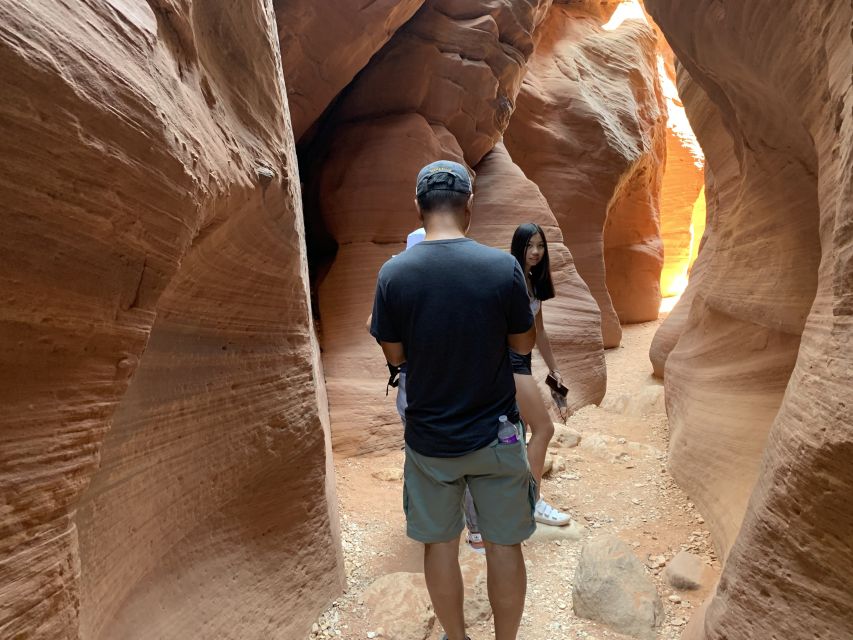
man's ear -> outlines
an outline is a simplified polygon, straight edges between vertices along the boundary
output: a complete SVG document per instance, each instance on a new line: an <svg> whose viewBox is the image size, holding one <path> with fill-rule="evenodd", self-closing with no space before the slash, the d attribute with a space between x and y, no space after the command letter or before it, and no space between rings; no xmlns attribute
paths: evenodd
<svg viewBox="0 0 853 640"><path fill-rule="evenodd" d="M422 212L420 207L418 201L417 197L413 200L415 207L418 214L418 218L421 223L424 221Z"/></svg>

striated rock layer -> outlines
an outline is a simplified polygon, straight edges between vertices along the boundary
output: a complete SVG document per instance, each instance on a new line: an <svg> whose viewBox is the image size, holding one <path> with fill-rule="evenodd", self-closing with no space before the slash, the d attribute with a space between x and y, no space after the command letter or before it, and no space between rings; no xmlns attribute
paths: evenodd
<svg viewBox="0 0 853 640"><path fill-rule="evenodd" d="M700 0L688 12L675 0L647 0L646 5L666 34L677 56L716 108L721 128L705 132L710 143L730 139L712 151L700 124L696 129L716 185L716 208L703 252L708 254L681 337L665 363L665 382L673 435L671 464L674 473L703 509L727 559L716 594L685 635L692 638L846 638L853 627L853 598L848 585L853 566L853 515L848 498L853 488L853 426L849 415L853 396L853 360L849 346L853 325L853 227L849 203L853 188L853 87L851 83L853 9L848 2L807 3L758 1L742 4Z"/></svg>
<svg viewBox="0 0 853 640"><path fill-rule="evenodd" d="M500 139L509 118L533 44L532 33L551 3L546 1L500 0L495 2L430 0L390 41L349 88L329 118L332 126L316 186L324 226L339 245L335 260L319 287L322 338L336 450L348 455L399 446L403 435L393 402L384 399L383 389L387 371L376 343L364 332L364 322L371 309L377 270L392 254L402 251L406 234L419 226L413 202L415 176L422 165L445 156L475 167ZM573 318L561 318L558 358L567 363L581 359L590 367L578 370L573 402L580 405L599 400L604 386L600 339L589 323L584 296L566 254L563 260L567 296L576 295L572 308L577 310L578 327L570 327ZM500 215L509 229L500 244L508 244L514 226L529 219L531 212L520 206L509 215L497 205L479 215ZM506 187L534 195L536 191L517 169L511 169L515 183Z"/></svg>
<svg viewBox="0 0 853 640"><path fill-rule="evenodd" d="M423 4L423 0L382 0L362 3L308 0L274 0L283 67L287 85L287 93L294 136L298 141L337 95L367 63L370 59L417 10Z"/></svg>
<svg viewBox="0 0 853 640"><path fill-rule="evenodd" d="M342 588L327 430L317 350L312 334L296 165L271 4L209 1L202 12L173 1L105 3L85 1L69 5L0 3L0 53L4 99L0 105L0 196L4 204L0 278L0 327L4 338L0 390L0 638L233 638L304 637L317 612Z"/></svg>
<svg viewBox="0 0 853 640"><path fill-rule="evenodd" d="M666 151L666 107L658 78L655 35L643 21L628 20L612 31L603 29L599 3L584 7L555 4L537 33L537 44L518 99L518 105L506 133L506 144L511 156L543 192L560 226L581 277L585 280L601 311L604 346L617 346L621 337L619 322L635 322L656 319L660 303L660 275L663 259L659 217L661 179Z"/></svg>

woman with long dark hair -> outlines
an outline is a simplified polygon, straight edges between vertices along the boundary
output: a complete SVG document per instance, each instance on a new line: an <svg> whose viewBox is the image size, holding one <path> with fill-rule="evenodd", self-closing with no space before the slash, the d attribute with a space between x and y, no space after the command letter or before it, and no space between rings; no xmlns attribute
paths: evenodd
<svg viewBox="0 0 853 640"><path fill-rule="evenodd" d="M531 437L527 447L529 464L537 484L537 501L535 511L535 521L549 525L564 526L571 522L570 516L554 508L539 495L547 447L554 433L553 423L532 374L532 359L530 354L520 355L510 351L516 388L516 397L522 418L531 429ZM551 277L547 242L542 228L533 222L519 225L514 234L511 245L511 252L522 267L526 277L528 293L536 327L536 346L549 368L551 375L562 383L562 379L544 325L541 308L543 302L554 297L554 289Z"/></svg>

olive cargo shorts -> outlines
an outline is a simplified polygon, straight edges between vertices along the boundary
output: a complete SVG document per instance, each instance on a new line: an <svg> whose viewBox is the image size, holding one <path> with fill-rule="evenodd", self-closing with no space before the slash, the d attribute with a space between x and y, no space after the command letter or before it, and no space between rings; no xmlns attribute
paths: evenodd
<svg viewBox="0 0 853 640"><path fill-rule="evenodd" d="M466 484L470 489L483 537L488 542L504 545L518 544L534 533L535 483L530 473L524 441L507 445L495 440L492 444L464 456L452 458L435 458L421 455L407 446L404 470L403 505L407 521L407 536L423 543L436 543L449 541L459 537L464 525L462 502Z"/></svg>

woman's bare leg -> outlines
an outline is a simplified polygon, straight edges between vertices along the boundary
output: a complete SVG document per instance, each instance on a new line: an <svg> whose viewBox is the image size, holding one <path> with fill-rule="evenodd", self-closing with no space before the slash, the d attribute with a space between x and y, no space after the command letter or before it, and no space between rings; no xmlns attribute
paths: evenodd
<svg viewBox="0 0 853 640"><path fill-rule="evenodd" d="M554 433L554 426L532 375L514 374L516 389L516 397L522 418L531 428L531 438L527 446L527 452L530 469L537 484L537 500L542 480L543 469L548 445Z"/></svg>

